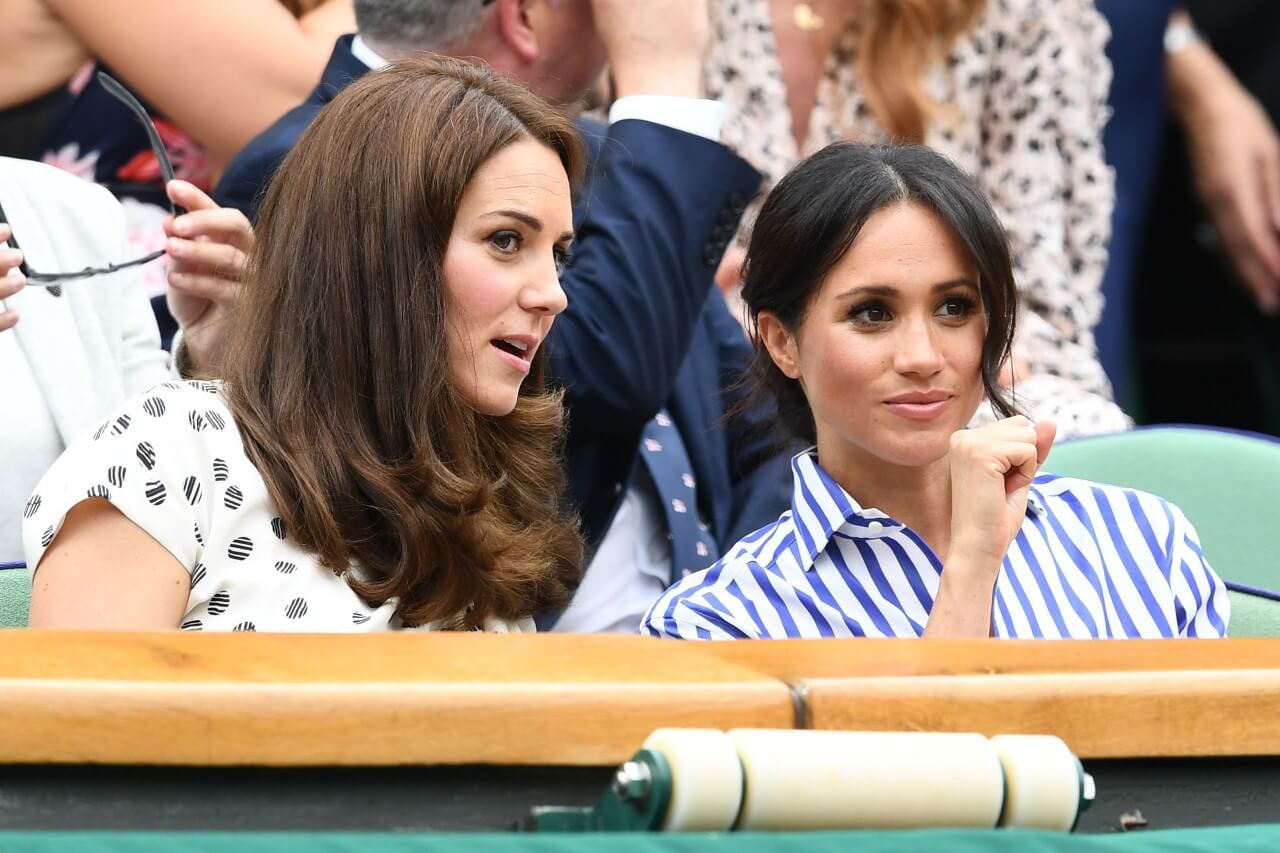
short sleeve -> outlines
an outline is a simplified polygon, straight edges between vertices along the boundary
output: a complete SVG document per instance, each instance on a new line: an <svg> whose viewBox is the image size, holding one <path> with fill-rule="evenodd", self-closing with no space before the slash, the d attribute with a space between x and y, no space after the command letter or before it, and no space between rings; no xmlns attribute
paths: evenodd
<svg viewBox="0 0 1280 853"><path fill-rule="evenodd" d="M1170 527L1167 572L1174 594L1178 636L1194 638L1221 638L1226 636L1230 615L1230 603L1225 584L1212 568L1205 557L1195 528L1176 505L1167 504L1172 523Z"/></svg>
<svg viewBox="0 0 1280 853"><path fill-rule="evenodd" d="M134 397L93 431L72 444L43 477L24 507L23 536L27 562L34 570L57 535L69 510L88 498L103 498L159 543L190 572L203 558L205 535L212 527L214 481L217 476L217 441L230 431L235 442L240 440L215 383L169 382Z"/></svg>

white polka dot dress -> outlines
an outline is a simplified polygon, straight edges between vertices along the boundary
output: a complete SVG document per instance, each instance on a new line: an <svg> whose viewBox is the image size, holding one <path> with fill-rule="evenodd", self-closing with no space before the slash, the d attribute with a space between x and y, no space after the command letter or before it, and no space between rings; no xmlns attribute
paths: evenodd
<svg viewBox="0 0 1280 853"><path fill-rule="evenodd" d="M46 474L25 506L23 532L27 563L36 568L71 508L87 498L102 497L161 544L191 575L191 591L180 627L185 630L302 632L366 632L402 628L394 599L374 609L354 594L344 578L319 565L314 555L295 546L257 471L245 455L243 444L217 382L168 382L133 399L95 431L73 443ZM533 630L532 619L515 622L487 620L484 629L499 632Z"/></svg>

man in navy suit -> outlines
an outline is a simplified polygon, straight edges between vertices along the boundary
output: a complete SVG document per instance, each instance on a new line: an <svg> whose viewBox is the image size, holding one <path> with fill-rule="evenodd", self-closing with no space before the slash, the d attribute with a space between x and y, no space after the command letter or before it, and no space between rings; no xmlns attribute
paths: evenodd
<svg viewBox="0 0 1280 853"><path fill-rule="evenodd" d="M708 26L705 0L355 0L359 35L341 39L314 95L249 144L228 168L215 194L220 202L253 215L257 201L279 162L321 108L354 78L401 56L426 51L478 58L557 102L570 103L595 81L607 56L617 96L607 128L581 122L593 155L587 189L576 209L574 260L561 280L570 302L547 343L549 377L564 388L569 417L567 456L570 495L595 554L570 610L543 621L564 631L634 630L649 604L679 575L714 562L719 547L774 519L789 505L790 475L786 459L770 452L767 433L773 414L766 404L726 423L723 415L738 401L737 380L750 359L750 346L712 284L715 270L760 176L718 141L721 106L698 98Z"/></svg>

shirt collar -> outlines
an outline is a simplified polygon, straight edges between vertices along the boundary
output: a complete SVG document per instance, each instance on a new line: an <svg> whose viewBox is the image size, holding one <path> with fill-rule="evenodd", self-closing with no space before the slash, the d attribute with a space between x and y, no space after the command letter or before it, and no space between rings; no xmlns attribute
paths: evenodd
<svg viewBox="0 0 1280 853"><path fill-rule="evenodd" d="M390 63L375 51L357 34L352 42L351 51L352 55L365 64L372 70L380 70Z"/></svg>
<svg viewBox="0 0 1280 853"><path fill-rule="evenodd" d="M796 531L794 548L800 568L807 572L838 530L860 538L876 538L904 526L877 509L863 509L818 463L816 448L812 447L792 457L792 466L794 483L791 512ZM1027 512L1038 516L1044 513L1042 496L1034 483L1028 490Z"/></svg>
<svg viewBox="0 0 1280 853"><path fill-rule="evenodd" d="M888 524L898 525L877 509L864 510L817 462L816 448L810 448L793 457L792 464L794 484L791 511L796 530L795 545L797 558L803 571L811 568L818 555L824 551L836 531L848 526L877 535Z"/></svg>

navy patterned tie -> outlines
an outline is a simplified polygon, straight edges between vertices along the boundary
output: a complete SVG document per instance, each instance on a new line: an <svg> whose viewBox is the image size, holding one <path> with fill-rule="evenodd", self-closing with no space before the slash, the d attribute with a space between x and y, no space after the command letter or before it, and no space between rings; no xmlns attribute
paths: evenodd
<svg viewBox="0 0 1280 853"><path fill-rule="evenodd" d="M699 518L695 479L685 446L667 411L663 409L647 424L643 434L640 455L655 484L668 524L672 561L672 583L691 572L709 566L719 554L715 540L707 525Z"/></svg>

